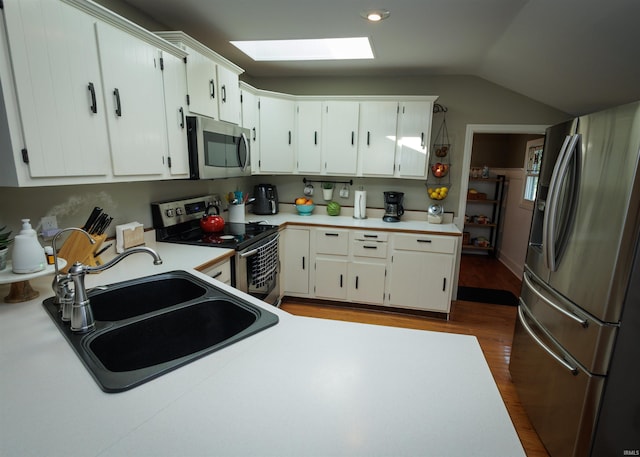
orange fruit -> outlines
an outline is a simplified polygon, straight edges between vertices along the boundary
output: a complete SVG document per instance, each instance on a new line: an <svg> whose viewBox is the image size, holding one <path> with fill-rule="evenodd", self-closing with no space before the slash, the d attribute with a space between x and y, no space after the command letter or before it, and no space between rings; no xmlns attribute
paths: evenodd
<svg viewBox="0 0 640 457"><path fill-rule="evenodd" d="M296 199L295 202L296 205L302 205L306 204L307 200L305 197L300 197Z"/></svg>
<svg viewBox="0 0 640 457"><path fill-rule="evenodd" d="M307 199L307 202L306 200L305 205L311 205L313 204L313 200L311 199Z"/></svg>

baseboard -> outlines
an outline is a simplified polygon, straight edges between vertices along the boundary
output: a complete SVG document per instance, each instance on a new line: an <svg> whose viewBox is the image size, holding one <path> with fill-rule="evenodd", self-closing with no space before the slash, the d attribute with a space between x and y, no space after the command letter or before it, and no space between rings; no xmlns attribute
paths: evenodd
<svg viewBox="0 0 640 457"><path fill-rule="evenodd" d="M501 251L499 252L498 260L510 270L518 279L522 278L524 270L524 266L515 261L506 255Z"/></svg>

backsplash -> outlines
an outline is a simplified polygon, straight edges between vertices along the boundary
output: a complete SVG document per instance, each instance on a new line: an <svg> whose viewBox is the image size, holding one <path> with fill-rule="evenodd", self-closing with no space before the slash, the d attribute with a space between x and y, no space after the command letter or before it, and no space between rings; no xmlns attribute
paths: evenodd
<svg viewBox="0 0 640 457"><path fill-rule="evenodd" d="M20 219L30 218L34 229L39 223L42 216L56 215L59 228L83 225L93 208L97 205L115 218L106 233L108 237L114 236L116 225L134 221L140 222L146 227L152 227L150 202L213 193L223 196L230 191L239 190L252 194L254 184L267 183L277 185L280 205L293 204L295 198L303 195L303 175L295 176L255 176L248 178L237 178L195 181L183 180L44 187L26 188L0 188L0 226L6 225L16 233L20 230ZM353 178L353 185L348 185L349 197L344 199L339 195L342 185L338 184L334 192L334 200L346 207L353 206L353 192L363 186L367 193L367 208L383 208L383 191L393 190L405 193L404 205L407 210L426 211L429 203L424 182L420 180L369 178ZM322 177L317 177L318 182L313 181L314 193L312 198L322 205ZM337 181L350 181L350 177L325 177ZM446 210L452 211L458 204L453 201ZM314 176L306 176L309 180L314 180Z"/></svg>

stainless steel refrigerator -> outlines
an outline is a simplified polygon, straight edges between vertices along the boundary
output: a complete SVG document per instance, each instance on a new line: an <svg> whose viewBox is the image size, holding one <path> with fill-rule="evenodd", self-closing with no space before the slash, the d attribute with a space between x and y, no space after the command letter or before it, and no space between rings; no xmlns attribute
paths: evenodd
<svg viewBox="0 0 640 457"><path fill-rule="evenodd" d="M640 178L638 171L640 148L640 103L633 103L582 117L548 128L546 135L510 363L510 373L520 398L533 425L551 456L635 455L640 448L640 393L640 332L640 268L638 264L640 224Z"/></svg>

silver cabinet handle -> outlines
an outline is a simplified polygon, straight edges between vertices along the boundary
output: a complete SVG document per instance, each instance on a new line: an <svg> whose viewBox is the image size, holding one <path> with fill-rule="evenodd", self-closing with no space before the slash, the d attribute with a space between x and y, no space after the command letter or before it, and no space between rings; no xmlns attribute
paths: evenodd
<svg viewBox="0 0 640 457"><path fill-rule="evenodd" d="M522 302L518 308L518 315L523 327L539 346L559 363L568 370L574 375L578 375L578 368L572 366L554 352L547 346L543 343L541 339L536 335L526 322L522 309Z"/></svg>
<svg viewBox="0 0 640 457"><path fill-rule="evenodd" d="M523 280L527 287L537 296L547 304L562 314L580 324L582 327L587 328L589 324L588 320L583 319L559 306L546 297L534 287L534 285L529 278L526 272L523 276Z"/></svg>

